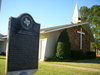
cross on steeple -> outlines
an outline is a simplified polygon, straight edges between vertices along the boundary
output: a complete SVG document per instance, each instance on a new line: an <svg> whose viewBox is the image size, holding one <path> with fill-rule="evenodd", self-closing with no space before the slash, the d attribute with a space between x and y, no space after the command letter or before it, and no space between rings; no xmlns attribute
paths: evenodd
<svg viewBox="0 0 100 75"><path fill-rule="evenodd" d="M24 22L28 27L30 24L30 20L27 19L29 18L25 18Z"/></svg>
<svg viewBox="0 0 100 75"><path fill-rule="evenodd" d="M82 32L82 27L80 31L78 31L76 32L80 34L80 49L82 49L82 35L86 35L84 34L86 33Z"/></svg>

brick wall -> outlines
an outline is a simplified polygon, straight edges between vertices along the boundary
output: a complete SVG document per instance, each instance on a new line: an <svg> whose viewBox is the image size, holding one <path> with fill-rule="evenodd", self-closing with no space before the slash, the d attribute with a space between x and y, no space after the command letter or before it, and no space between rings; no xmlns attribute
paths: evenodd
<svg viewBox="0 0 100 75"><path fill-rule="evenodd" d="M79 31L80 31L81 27L82 29L82 31L86 34L82 36L82 46L83 44L82 49L84 53L90 50L90 37L89 33L86 32L88 31L84 31L86 30L80 26L75 26L77 27L72 27L67 29L67 30L69 37L71 45L71 49L74 50L80 50L80 34L76 32Z"/></svg>

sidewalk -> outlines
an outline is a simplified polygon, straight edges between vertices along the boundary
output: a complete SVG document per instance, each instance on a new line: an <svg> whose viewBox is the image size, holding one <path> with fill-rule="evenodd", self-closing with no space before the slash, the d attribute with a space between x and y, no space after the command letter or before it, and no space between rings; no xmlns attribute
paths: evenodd
<svg viewBox="0 0 100 75"><path fill-rule="evenodd" d="M76 69L89 71L100 72L100 70L98 69L88 68L80 67L72 66L64 65L54 64L46 62L40 62L43 64L55 66L63 67L67 68L71 68Z"/></svg>

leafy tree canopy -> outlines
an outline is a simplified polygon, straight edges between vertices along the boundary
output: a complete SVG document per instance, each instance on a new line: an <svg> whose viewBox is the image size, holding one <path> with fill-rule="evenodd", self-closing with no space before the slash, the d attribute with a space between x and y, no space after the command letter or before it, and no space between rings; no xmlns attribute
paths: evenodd
<svg viewBox="0 0 100 75"><path fill-rule="evenodd" d="M81 18L82 22L84 22L88 21L92 30L93 34L95 34L95 38L96 42L95 43L96 47L100 48L100 5L94 5L90 8L89 8L85 6L81 7L80 10ZM98 45L99 45L99 46L98 47Z"/></svg>

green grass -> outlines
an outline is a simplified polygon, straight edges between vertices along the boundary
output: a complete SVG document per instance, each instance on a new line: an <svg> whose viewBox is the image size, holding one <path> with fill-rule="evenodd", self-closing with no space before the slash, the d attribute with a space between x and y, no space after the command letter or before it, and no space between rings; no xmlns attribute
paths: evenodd
<svg viewBox="0 0 100 75"><path fill-rule="evenodd" d="M48 65L42 64L40 63L38 72L33 75L100 75L100 72L93 72L80 70L68 68L60 67Z"/></svg>
<svg viewBox="0 0 100 75"><path fill-rule="evenodd" d="M47 62L50 63L59 64L63 65L67 65L80 67L91 68L96 69L100 69L100 57L97 57L99 58L88 60L81 60L74 62Z"/></svg>
<svg viewBox="0 0 100 75"><path fill-rule="evenodd" d="M0 75L5 75L5 56L0 56Z"/></svg>
<svg viewBox="0 0 100 75"><path fill-rule="evenodd" d="M61 67L53 66L40 63L39 64L39 68L38 72L37 72L34 74L32 75L100 75L100 72L98 72L86 71L82 70L74 69ZM5 75L5 57L4 56L0 56L0 75ZM63 62L62 61L62 63L63 63ZM57 62L57 64L58 64L58 63Z"/></svg>

